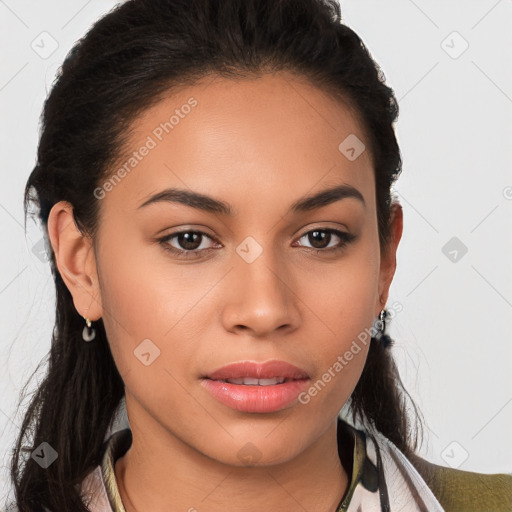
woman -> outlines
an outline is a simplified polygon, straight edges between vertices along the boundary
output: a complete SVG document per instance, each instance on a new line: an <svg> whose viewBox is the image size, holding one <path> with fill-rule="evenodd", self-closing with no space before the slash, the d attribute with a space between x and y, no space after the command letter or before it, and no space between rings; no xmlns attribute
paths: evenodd
<svg viewBox="0 0 512 512"><path fill-rule="evenodd" d="M399 303L387 304L402 230L402 208L389 192L402 167L393 127L398 110L395 98L356 33L340 23L339 5L318 0L285 1L127 0L99 21L69 54L44 109L37 164L26 185L25 207L34 200L52 249L50 258L58 296L49 372L28 409L14 453L12 468L18 510L93 511L349 510L511 510L512 475L482 475L437 467L417 456L416 415L409 419L407 397L392 357L385 322L401 309ZM28 464L20 466L23 437L33 431ZM130 428L114 431L115 419L125 406Z"/></svg>

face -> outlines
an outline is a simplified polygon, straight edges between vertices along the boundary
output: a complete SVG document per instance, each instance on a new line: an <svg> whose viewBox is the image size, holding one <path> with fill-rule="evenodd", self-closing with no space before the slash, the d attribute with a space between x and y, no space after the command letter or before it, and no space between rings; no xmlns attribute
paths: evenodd
<svg viewBox="0 0 512 512"><path fill-rule="evenodd" d="M352 110L314 87L287 74L275 74L252 80L234 81L220 78L205 80L161 100L134 121L129 142L109 182L100 183L95 195L100 203L100 230L92 248L84 253L84 286L74 286L67 273L80 266L60 261L79 313L93 320L102 318L115 362L125 384L127 408L132 430L176 440L224 464L241 465L240 449L257 446L259 463L289 460L313 443L333 422L357 383L365 362L369 344L358 343L359 351L353 348L359 334L368 329L384 305L394 270L394 246L387 257L381 253L378 235L373 164L364 130ZM281 392L262 391L264 399L243 405L247 385L230 404L213 396L204 377L226 364L248 360L259 363L277 359L296 366L308 375L284 399ZM169 188L210 197L202 202L178 194L154 197ZM345 193L324 196L324 200L304 202L320 192L342 186ZM52 213L52 243L56 244L57 208ZM339 145L348 137L356 152ZM263 400L271 406L266 412L256 411Z"/></svg>

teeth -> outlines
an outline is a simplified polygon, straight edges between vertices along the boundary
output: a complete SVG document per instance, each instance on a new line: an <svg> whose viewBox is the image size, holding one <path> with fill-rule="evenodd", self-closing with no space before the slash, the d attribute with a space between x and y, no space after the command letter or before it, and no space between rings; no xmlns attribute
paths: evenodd
<svg viewBox="0 0 512 512"><path fill-rule="evenodd" d="M263 386L274 385L282 383L287 379L283 378L260 379L248 377L243 378L239 378L227 379L223 381L226 382L241 385L258 385Z"/></svg>

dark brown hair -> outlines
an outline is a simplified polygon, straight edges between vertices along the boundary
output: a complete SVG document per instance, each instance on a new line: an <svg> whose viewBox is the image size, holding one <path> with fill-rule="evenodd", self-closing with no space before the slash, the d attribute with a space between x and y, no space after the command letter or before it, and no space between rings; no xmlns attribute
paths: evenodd
<svg viewBox="0 0 512 512"><path fill-rule="evenodd" d="M56 316L49 357L48 371L28 407L13 453L11 472L19 511L87 511L77 490L84 477L100 462L102 445L124 393L123 381L117 371L101 319L94 325L97 335L93 343L84 343L81 337L84 321L74 306L72 297L60 275L48 241L47 222L52 205L64 199L73 205L75 223L82 233L94 239L99 223L99 204L92 191L110 175L128 134L126 129L137 115L174 89L189 85L211 74L240 80L286 69L350 105L358 115L367 133L374 166L380 249L384 250L390 239L391 186L401 172L401 157L394 131L398 108L392 89L385 84L383 75L356 33L341 23L340 6L333 0L127 0L100 19L67 55L44 106L36 164L30 175L25 188L25 219L31 202L36 205L47 242L56 291ZM387 344L372 339L365 367L349 402L353 418L382 433L407 455L418 447L407 406L410 399L415 423L419 413L404 388ZM58 458L45 470L26 455L45 441L58 453Z"/></svg>

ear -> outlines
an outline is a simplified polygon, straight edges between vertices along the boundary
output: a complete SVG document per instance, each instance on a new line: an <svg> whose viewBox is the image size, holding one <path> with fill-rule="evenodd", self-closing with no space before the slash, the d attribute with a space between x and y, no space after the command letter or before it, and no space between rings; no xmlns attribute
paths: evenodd
<svg viewBox="0 0 512 512"><path fill-rule="evenodd" d="M390 210L390 240L387 246L381 249L381 259L379 283L379 299L376 305L376 313L376 317L384 307L388 299L389 290L396 268L396 251L402 235L403 227L403 213L402 206L397 201L393 201Z"/></svg>
<svg viewBox="0 0 512 512"><path fill-rule="evenodd" d="M69 202L61 201L53 206L50 212L48 222L48 233L55 256L57 268L72 296L76 310L82 316L91 320L98 320L102 315L102 305L93 246L91 238L81 233L75 222L73 214L73 207Z"/></svg>

